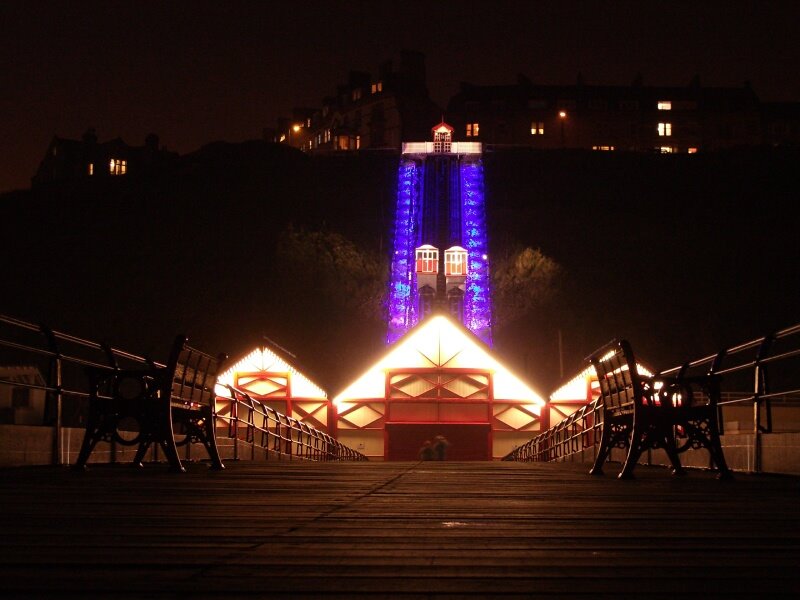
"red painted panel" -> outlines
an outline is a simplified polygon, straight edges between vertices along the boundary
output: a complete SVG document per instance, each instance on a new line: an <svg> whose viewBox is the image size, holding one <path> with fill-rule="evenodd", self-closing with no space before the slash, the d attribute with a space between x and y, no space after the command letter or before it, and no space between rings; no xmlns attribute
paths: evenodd
<svg viewBox="0 0 800 600"><path fill-rule="evenodd" d="M464 425L431 423L421 424L386 424L387 447L386 460L418 460L420 449L426 440L433 440L436 435L443 435L450 443L446 453L446 460L461 461L477 461L490 460L491 454L491 429L489 425L477 424Z"/></svg>

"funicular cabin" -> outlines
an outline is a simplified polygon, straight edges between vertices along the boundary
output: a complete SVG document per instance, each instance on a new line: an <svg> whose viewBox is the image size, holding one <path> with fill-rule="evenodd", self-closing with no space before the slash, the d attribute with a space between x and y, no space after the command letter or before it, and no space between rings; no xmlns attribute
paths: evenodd
<svg viewBox="0 0 800 600"><path fill-rule="evenodd" d="M334 398L337 437L343 444L359 450L373 460L416 460L422 444L438 435L444 435L450 443L447 456L451 460L491 460L500 458L535 435L540 430L540 416L544 406L542 397L495 359L489 348L467 329L449 317L439 314L426 319L392 346L378 362Z"/></svg>

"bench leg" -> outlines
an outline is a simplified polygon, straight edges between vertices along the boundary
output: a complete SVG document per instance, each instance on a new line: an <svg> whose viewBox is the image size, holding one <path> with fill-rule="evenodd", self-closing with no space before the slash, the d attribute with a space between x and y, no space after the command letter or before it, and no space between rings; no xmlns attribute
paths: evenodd
<svg viewBox="0 0 800 600"><path fill-rule="evenodd" d="M634 479L633 471L642 452L636 433L634 432L625 462L621 471L618 475L618 479Z"/></svg>
<svg viewBox="0 0 800 600"><path fill-rule="evenodd" d="M626 448L629 444L628 438L630 427L629 423L609 421L610 422L604 423L601 435L600 446L596 459L590 471L590 474L599 476L604 474L602 468L612 448Z"/></svg>
<svg viewBox="0 0 800 600"><path fill-rule="evenodd" d="M169 462L171 472L185 472L185 469L182 464L179 456L177 446L175 442L173 430L170 430L169 433L165 432L165 434L161 436L160 444Z"/></svg>
<svg viewBox="0 0 800 600"><path fill-rule="evenodd" d="M664 434L663 447L673 467L672 475L682 476L686 474L686 472L681 463L678 454L675 439L674 430L671 426L668 431Z"/></svg>
<svg viewBox="0 0 800 600"><path fill-rule="evenodd" d="M74 466L75 470L85 470L89 458L96 445L99 441L111 439L117 427L117 419L111 414L103 414L94 404L94 400L90 399L91 404L88 421L78 457Z"/></svg>
<svg viewBox="0 0 800 600"><path fill-rule="evenodd" d="M632 479L634 470L643 451L652 446L653 426L649 425L644 426L634 423L627 456L622 469L618 476L619 479Z"/></svg>
<svg viewBox="0 0 800 600"><path fill-rule="evenodd" d="M217 470L222 470L225 468L221 460L216 442L215 427L215 419L212 413L211 417L204 418L205 439L204 443L212 462L212 469Z"/></svg>
<svg viewBox="0 0 800 600"><path fill-rule="evenodd" d="M205 447L211 461L211 468L215 470L224 470L224 465L220 457L217 445L215 431L215 419L212 412L210 410L197 414L188 415L184 413L178 413L175 419L182 423L185 433L185 438L181 443L181 445L199 442Z"/></svg>
<svg viewBox="0 0 800 600"><path fill-rule="evenodd" d="M712 417L694 419L686 422L686 427L692 447L704 447L708 449L712 463L719 471L719 479L732 479L733 475L726 462L720 440L718 425L716 420Z"/></svg>
<svg viewBox="0 0 800 600"><path fill-rule="evenodd" d="M92 430L87 427L82 443L80 451L74 467L77 470L85 470L89 458L95 446L103 437L102 432Z"/></svg>

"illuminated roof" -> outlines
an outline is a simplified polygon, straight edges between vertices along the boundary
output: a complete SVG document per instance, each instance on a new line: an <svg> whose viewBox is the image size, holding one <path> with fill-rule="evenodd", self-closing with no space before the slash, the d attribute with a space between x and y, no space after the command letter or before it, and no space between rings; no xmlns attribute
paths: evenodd
<svg viewBox="0 0 800 600"><path fill-rule="evenodd" d="M588 390L587 386L592 382L598 380L594 366L590 365L577 375L559 388L550 395L550 399L554 401L577 400L588 400L587 396ZM652 372L641 364L637 362L637 369L640 374L649 377L653 375Z"/></svg>
<svg viewBox="0 0 800 600"><path fill-rule="evenodd" d="M394 369L447 368L485 370L493 374L494 399L502 400L519 400L540 408L544 403L542 397L490 355L489 349L467 330L443 315L438 315L426 319L390 348L389 352L365 373L334 398L334 404L361 399L384 398L386 393L386 371Z"/></svg>
<svg viewBox="0 0 800 600"><path fill-rule="evenodd" d="M454 128L448 124L443 121L437 125L433 127L431 131L438 133L443 132L447 132L451 133L454 132Z"/></svg>
<svg viewBox="0 0 800 600"><path fill-rule="evenodd" d="M298 398L314 398L327 399L327 394L319 387L283 359L268 348L262 347L256 349L218 376L217 383L224 385L234 385L235 373L247 373L252 374L259 373L284 374L291 379L291 396Z"/></svg>

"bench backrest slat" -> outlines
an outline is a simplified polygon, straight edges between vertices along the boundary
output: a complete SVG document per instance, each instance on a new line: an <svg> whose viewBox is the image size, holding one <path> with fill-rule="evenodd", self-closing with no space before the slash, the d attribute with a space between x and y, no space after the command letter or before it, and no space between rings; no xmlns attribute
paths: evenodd
<svg viewBox="0 0 800 600"><path fill-rule="evenodd" d="M620 411L629 410L633 411L637 400L643 398L643 389L630 344L625 340L612 342L595 352L590 358L590 362L594 366L598 379L601 402L606 409Z"/></svg>
<svg viewBox="0 0 800 600"><path fill-rule="evenodd" d="M176 337L167 367L168 379L164 384L169 386L170 401L175 404L206 406L213 406L215 397L214 387L224 356L213 357L187 345L187 336L180 335Z"/></svg>

